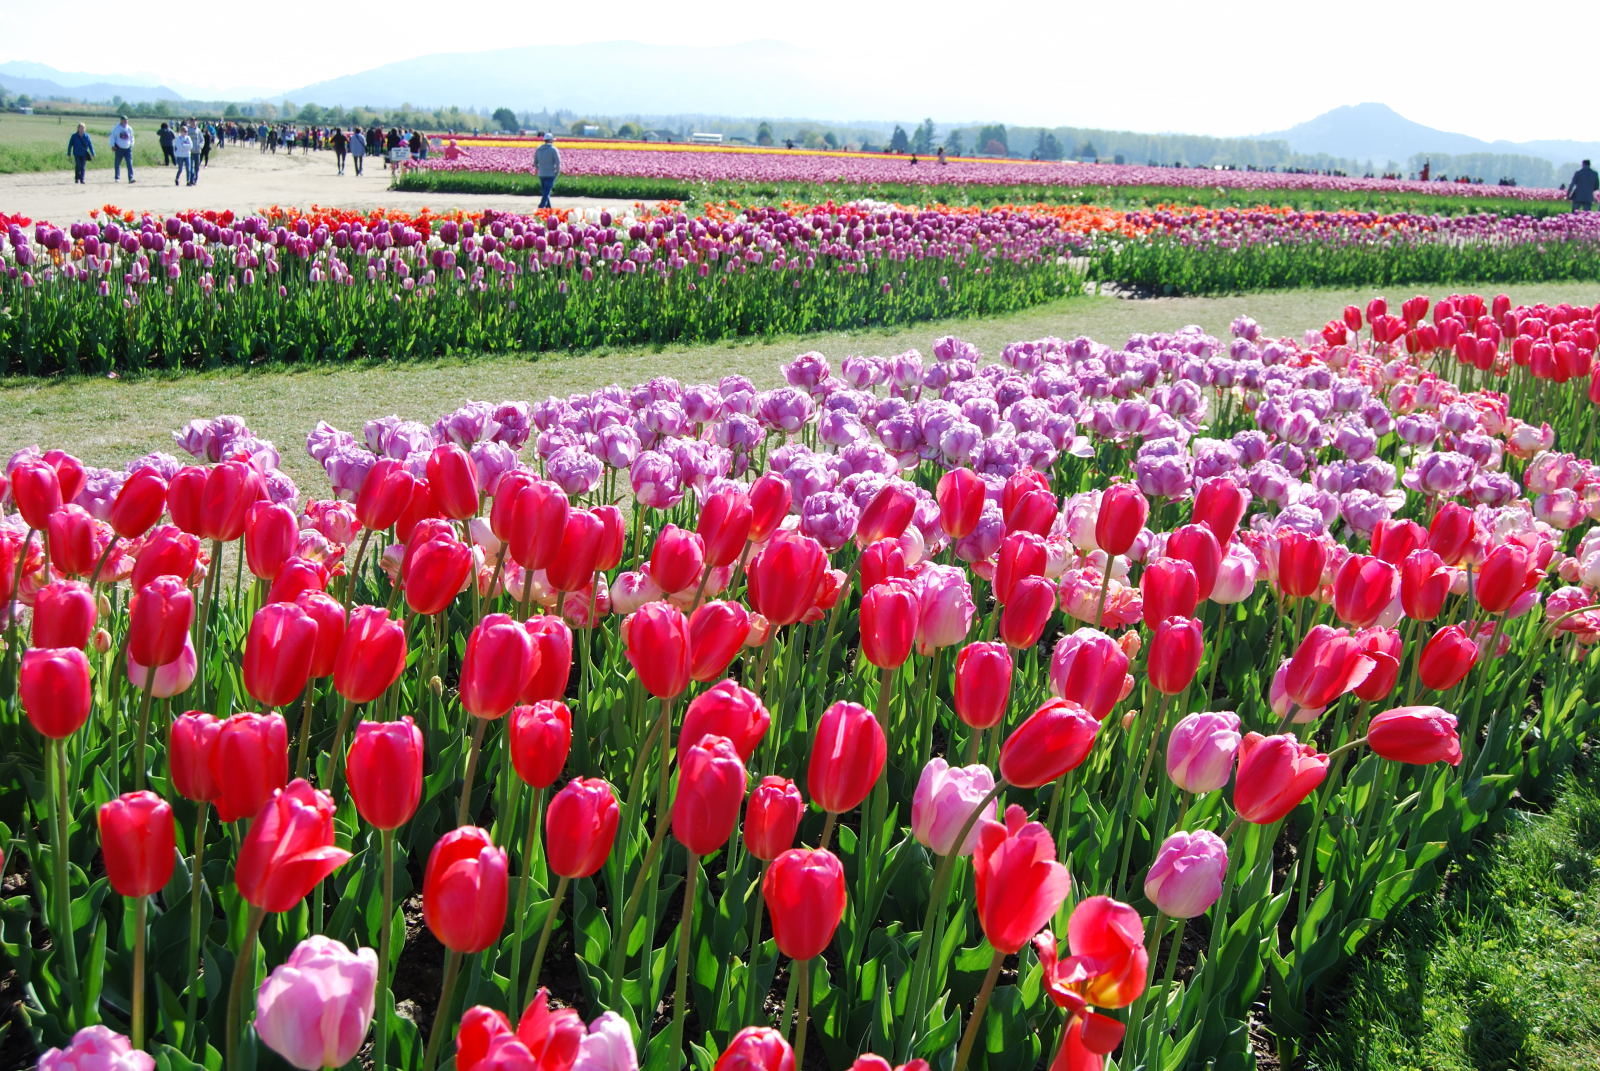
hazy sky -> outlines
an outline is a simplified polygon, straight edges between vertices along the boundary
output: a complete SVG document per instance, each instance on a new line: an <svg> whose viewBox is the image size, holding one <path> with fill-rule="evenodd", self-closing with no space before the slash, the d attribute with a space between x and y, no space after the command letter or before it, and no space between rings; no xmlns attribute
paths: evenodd
<svg viewBox="0 0 1600 1071"><path fill-rule="evenodd" d="M797 5L706 0L684 4L620 0L586 9L506 0L343 0L277 0L270 4L220 4L212 0L83 0L59 5L18 1L0 9L0 60L32 60L65 70L154 75L180 85L276 92L416 55L524 45L633 40L663 44L732 44L763 37L827 51L831 77L847 80L865 67L902 71L908 83L939 87L928 95L940 122L995 118L1007 122L1231 135L1278 130L1343 104L1377 100L1426 125L1489 139L1592 138L1597 137L1593 93L1577 72L1578 57L1511 37L1501 49L1486 38L1506 16L1463 3L1447 9L1406 0L1354 0L1326 5L1257 1L1140 0L1084 5L1052 0L925 4L816 0ZM860 117L892 117L902 110L861 99ZM740 115L739 101L731 100L716 111ZM1571 64L1568 77L1550 67Z"/></svg>

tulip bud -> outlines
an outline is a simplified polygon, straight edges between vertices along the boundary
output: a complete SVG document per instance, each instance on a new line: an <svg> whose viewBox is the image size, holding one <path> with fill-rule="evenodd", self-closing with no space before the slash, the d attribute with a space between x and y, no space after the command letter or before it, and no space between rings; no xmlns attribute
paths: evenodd
<svg viewBox="0 0 1600 1071"><path fill-rule="evenodd" d="M957 716L971 728L980 730L992 728L1003 720L1008 705L1013 673L1013 659L1004 643L976 642L962 648L955 661L954 707Z"/></svg>
<svg viewBox="0 0 1600 1071"><path fill-rule="evenodd" d="M923 769L914 794L911 820L913 832L919 842L936 855L969 856L976 847L978 828L976 823L970 827L966 839L957 845L955 839L970 818L974 809L987 799L980 820L994 821L997 812L995 800L989 797L995 786L993 773L982 764L951 768L944 758L934 757Z"/></svg>
<svg viewBox="0 0 1600 1071"><path fill-rule="evenodd" d="M99 807L97 818L103 855L108 881L118 894L127 897L151 896L164 887L170 879L175 865L175 825L171 807L152 791L128 792Z"/></svg>
<svg viewBox="0 0 1600 1071"><path fill-rule="evenodd" d="M887 758L887 743L882 727L872 713L859 704L839 700L827 708L819 718L808 767L808 791L812 801L825 811L836 814L851 810L863 801L881 776Z"/></svg>
<svg viewBox="0 0 1600 1071"><path fill-rule="evenodd" d="M847 901L843 867L836 855L826 850L801 848L785 851L770 864L762 882L762 893L770 918L775 943L781 953L795 960L804 961L821 955L831 941L843 916Z"/></svg>
<svg viewBox="0 0 1600 1071"><path fill-rule="evenodd" d="M1151 686L1166 695L1175 695L1183 691L1193 681L1203 655L1204 643L1200 621L1193 618L1172 617L1158 623L1152 637L1147 663L1147 670Z"/></svg>
<svg viewBox="0 0 1600 1071"><path fill-rule="evenodd" d="M796 1071L794 1054L784 1035L772 1027L745 1027L731 1040L718 1059L713 1071Z"/></svg>
<svg viewBox="0 0 1600 1071"><path fill-rule="evenodd" d="M688 623L691 680L706 682L722 676L743 647L749 633L750 615L741 603L716 600L703 603L691 614Z"/></svg>
<svg viewBox="0 0 1600 1071"><path fill-rule="evenodd" d="M445 443L434 448L427 460L427 478L435 499L444 516L459 520L474 516L479 509L479 490L476 469L469 454L460 446L454 443Z"/></svg>
<svg viewBox="0 0 1600 1071"><path fill-rule="evenodd" d="M91 707L90 671L86 656L80 648L34 648L23 653L18 674L18 692L24 712L35 729L48 738L64 740L74 734L87 720Z"/></svg>
<svg viewBox="0 0 1600 1071"><path fill-rule="evenodd" d="M508 722L508 737L513 767L524 782L535 788L548 788L558 779L568 757L572 736L571 712L565 703L553 700L541 700L535 704L513 707Z"/></svg>
<svg viewBox="0 0 1600 1071"><path fill-rule="evenodd" d="M1292 733L1266 737L1252 732L1245 736L1240 744L1238 772L1234 792L1234 806L1240 818L1256 824L1270 824L1284 817L1313 792L1326 777L1330 758L1310 745L1300 743Z"/></svg>
<svg viewBox="0 0 1600 1071"><path fill-rule="evenodd" d="M130 655L143 666L162 666L179 658L188 637L194 611L192 594L176 576L158 576L136 592L131 600L128 643Z"/></svg>
<svg viewBox="0 0 1600 1071"><path fill-rule="evenodd" d="M343 698L354 704L371 702L386 691L398 678L406 663L407 647L404 629L399 622L391 620L386 610L369 606L358 606L352 610L338 652L333 673L334 687Z"/></svg>
<svg viewBox="0 0 1600 1071"><path fill-rule="evenodd" d="M748 762L770 726L770 715L756 694L731 680L725 679L692 700L686 711L678 740L678 748L680 752L709 735L723 736L731 741L742 761Z"/></svg>
<svg viewBox="0 0 1600 1071"><path fill-rule="evenodd" d="M766 862L771 862L792 846L805 810L805 803L795 783L790 779L767 775L752 791L747 801L744 823L745 845L752 855Z"/></svg>
<svg viewBox="0 0 1600 1071"><path fill-rule="evenodd" d="M920 604L910 581L894 581L876 586L863 595L859 610L862 657L872 665L886 669L897 669L909 658L916 635Z"/></svg>
<svg viewBox="0 0 1600 1071"><path fill-rule="evenodd" d="M526 628L507 614L496 613L485 616L470 634L463 659L459 690L462 706L472 716L487 720L502 718L516 703L537 667L538 653Z"/></svg>
<svg viewBox="0 0 1600 1071"><path fill-rule="evenodd" d="M1480 648L1469 637L1462 625L1450 625L1438 630L1423 647L1418 664L1418 676L1424 687L1437 691L1446 691L1460 683L1474 667L1480 655Z"/></svg>
<svg viewBox="0 0 1600 1071"><path fill-rule="evenodd" d="M1192 793L1205 793L1225 787L1232 774L1235 756L1240 743L1240 719L1233 712L1204 712L1187 715L1174 727L1168 740L1167 761L1168 775L1177 786Z"/></svg>
<svg viewBox="0 0 1600 1071"><path fill-rule="evenodd" d="M604 780L592 779L575 779L555 794L547 808L545 819L545 849L551 872L572 879L592 876L604 865L613 847L620 812L613 789Z"/></svg>
<svg viewBox="0 0 1600 1071"><path fill-rule="evenodd" d="M987 491L984 481L970 468L958 468L945 473L938 482L936 497L940 510L940 526L950 539L959 540L971 534L980 522Z"/></svg>
<svg viewBox="0 0 1600 1071"><path fill-rule="evenodd" d="M346 770L351 796L358 813L367 823L380 830L395 830L410 820L420 803L425 749L422 735L408 715L395 722L362 721L358 726L348 752Z"/></svg>
<svg viewBox="0 0 1600 1071"><path fill-rule="evenodd" d="M172 787L184 798L197 802L210 802L220 794L221 789L212 772L211 754L223 727L222 721L204 711L190 711L175 718L169 731L168 754Z"/></svg>
<svg viewBox="0 0 1600 1071"><path fill-rule="evenodd" d="M1094 743L1100 723L1078 703L1062 699L1052 699L1040 707L1014 730L1001 746L1000 771L1005 782L1019 788L1036 788L1051 782L1080 765L1087 757Z"/></svg>
<svg viewBox="0 0 1600 1071"><path fill-rule="evenodd" d="M660 698L675 698L687 688L690 678L690 640L688 623L681 611L666 602L648 603L624 619L621 631L627 657L645 690Z"/></svg>
<svg viewBox="0 0 1600 1071"><path fill-rule="evenodd" d="M47 584L35 593L31 638L33 647L42 648L68 647L83 648L87 646L95 629L97 614L96 600L85 584L62 580Z"/></svg>
<svg viewBox="0 0 1600 1071"><path fill-rule="evenodd" d="M443 835L431 851L424 874L423 893L424 921L443 946L459 953L481 952L498 941L505 924L508 884L508 860L504 850L493 845L486 830L467 825Z"/></svg>
<svg viewBox="0 0 1600 1071"><path fill-rule="evenodd" d="M1201 597L1194 567L1188 561L1173 557L1165 557L1149 563L1142 574L1139 585L1143 603L1143 618L1146 624L1153 627L1170 617L1193 617Z"/></svg>
<svg viewBox="0 0 1600 1071"><path fill-rule="evenodd" d="M219 817L224 823L255 816L287 780L288 764L287 728L281 715L243 712L224 719L209 750L209 761L212 780L219 790L214 800Z"/></svg>
<svg viewBox="0 0 1600 1071"><path fill-rule="evenodd" d="M669 523L658 535L650 559L651 577L665 593L669 595L684 591L698 582L705 567L703 539L697 534Z"/></svg>
<svg viewBox="0 0 1600 1071"><path fill-rule="evenodd" d="M1049 622L1056 605L1056 588L1052 582L1040 576L1023 576L1014 582L1001 613L998 631L1001 639L1012 649L1027 650L1037 644Z"/></svg>
<svg viewBox="0 0 1600 1071"><path fill-rule="evenodd" d="M1191 918L1204 914L1220 896L1228 862L1226 845L1216 834L1203 830L1192 833L1178 832L1168 837L1162 844L1144 882L1145 895L1164 914L1173 918Z"/></svg>
<svg viewBox="0 0 1600 1071"><path fill-rule="evenodd" d="M1054 841L1042 824L1028 821L1022 808L1013 804L1005 812L1005 822L980 822L978 846L974 854L976 908L984 934L994 948L1004 954L1018 953L1058 910L1070 889L1071 881L1067 868L1057 861Z"/></svg>
<svg viewBox="0 0 1600 1071"><path fill-rule="evenodd" d="M1102 492L1095 524L1095 543L1099 549L1112 556L1126 554L1136 540L1146 521L1149 509L1148 502L1142 492L1133 484L1115 484Z"/></svg>
<svg viewBox="0 0 1600 1071"><path fill-rule="evenodd" d="M748 495L738 488L723 488L711 494L702 506L697 526L697 532L703 542L706 565L712 567L731 565L742 555L749 540L754 519L754 511Z"/></svg>
<svg viewBox="0 0 1600 1071"><path fill-rule="evenodd" d="M246 690L266 707L279 707L289 704L304 691L307 685L318 638L318 624L302 607L294 603L271 603L262 607L253 618L246 641L242 665Z"/></svg>
<svg viewBox="0 0 1600 1071"><path fill-rule="evenodd" d="M1442 761L1452 766L1459 765L1462 755L1455 717L1438 707L1426 706L1411 706L1391 709L1374 716L1368 726L1367 741L1374 752L1384 758L1404 763L1425 764Z"/></svg>

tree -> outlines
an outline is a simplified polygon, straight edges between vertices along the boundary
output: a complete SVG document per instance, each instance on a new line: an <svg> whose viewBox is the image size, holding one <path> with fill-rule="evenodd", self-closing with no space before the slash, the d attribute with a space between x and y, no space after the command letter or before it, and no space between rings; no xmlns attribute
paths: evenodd
<svg viewBox="0 0 1600 1071"><path fill-rule="evenodd" d="M755 137L755 144L759 146L772 146L774 143L774 137L770 124L763 120L758 126Z"/></svg>
<svg viewBox="0 0 1600 1071"><path fill-rule="evenodd" d="M931 153L935 146L935 127L932 118L927 118L917 128L912 139L912 151L924 155Z"/></svg>
<svg viewBox="0 0 1600 1071"><path fill-rule="evenodd" d="M239 107L236 103L229 103L224 110L223 117L229 119L238 119L241 113Z"/></svg>
<svg viewBox="0 0 1600 1071"><path fill-rule="evenodd" d="M491 116L491 121L497 125L502 131L513 132L519 129L520 125L516 115L512 110L506 107L500 107L495 109Z"/></svg>
<svg viewBox="0 0 1600 1071"><path fill-rule="evenodd" d="M299 110L297 118L300 123L315 124L321 122L323 117L323 110L313 103L308 103Z"/></svg>
<svg viewBox="0 0 1600 1071"><path fill-rule="evenodd" d="M616 129L616 137L635 140L639 138L643 132L637 125L631 122L625 122Z"/></svg>
<svg viewBox="0 0 1600 1071"><path fill-rule="evenodd" d="M1040 160L1059 160L1062 156L1062 149L1054 134L1046 130L1041 130L1035 152Z"/></svg>
<svg viewBox="0 0 1600 1071"><path fill-rule="evenodd" d="M839 142L834 132L828 131L822 137L822 141L825 146L830 149L837 149L839 146Z"/></svg>
<svg viewBox="0 0 1600 1071"><path fill-rule="evenodd" d="M1077 159L1092 161L1098 159L1098 154L1096 149L1092 142L1086 140L1078 146L1075 155Z"/></svg>
<svg viewBox="0 0 1600 1071"><path fill-rule="evenodd" d="M960 155L964 150L964 139L960 129L952 129L945 141L945 146L948 152L953 155Z"/></svg>
<svg viewBox="0 0 1600 1071"><path fill-rule="evenodd" d="M904 153L910 150L909 138L905 130L897 124L893 131L889 144L890 151L894 153Z"/></svg>
<svg viewBox="0 0 1600 1071"><path fill-rule="evenodd" d="M1006 129L1003 124L992 124L980 127L976 141L981 151L987 154L1004 156L1009 155L1009 150Z"/></svg>

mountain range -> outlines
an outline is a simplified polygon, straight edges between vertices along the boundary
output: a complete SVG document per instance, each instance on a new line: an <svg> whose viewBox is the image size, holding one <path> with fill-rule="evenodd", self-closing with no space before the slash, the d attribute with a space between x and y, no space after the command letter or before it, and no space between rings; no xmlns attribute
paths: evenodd
<svg viewBox="0 0 1600 1071"><path fill-rule="evenodd" d="M1516 142L1498 140L1490 142L1463 134L1445 132L1408 120L1382 103L1365 103L1340 107L1288 129L1259 135L1261 139L1285 141L1295 152L1316 153L1359 160L1369 160L1381 167L1385 161L1405 162L1413 156L1464 156L1478 154L1531 156L1558 165L1574 164L1583 158L1600 158L1600 143L1559 140Z"/></svg>

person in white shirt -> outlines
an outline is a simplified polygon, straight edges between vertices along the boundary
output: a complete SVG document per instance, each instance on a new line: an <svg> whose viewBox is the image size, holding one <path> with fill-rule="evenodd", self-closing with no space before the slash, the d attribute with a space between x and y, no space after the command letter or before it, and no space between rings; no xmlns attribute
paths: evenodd
<svg viewBox="0 0 1600 1071"><path fill-rule="evenodd" d="M109 138L114 155L114 181L119 181L122 167L125 161L128 171L128 180L130 184L134 182L133 149L135 139L133 130L129 124L127 115L119 116L119 122L112 128Z"/></svg>
<svg viewBox="0 0 1600 1071"><path fill-rule="evenodd" d="M176 187L182 180L188 179L188 185L193 185L195 181L191 178L190 159L193 148L193 142L187 125L182 125L179 129L173 144L173 153L177 167L177 173L173 183Z"/></svg>

